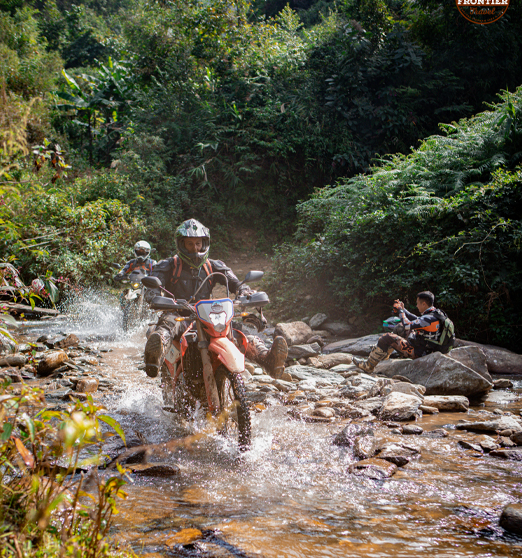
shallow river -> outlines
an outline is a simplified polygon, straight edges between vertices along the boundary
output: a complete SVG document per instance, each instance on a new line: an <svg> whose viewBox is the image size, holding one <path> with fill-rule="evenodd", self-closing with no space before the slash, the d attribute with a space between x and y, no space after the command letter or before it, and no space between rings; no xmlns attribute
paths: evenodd
<svg viewBox="0 0 522 558"><path fill-rule="evenodd" d="M459 449L456 442L471 435L450 429L450 437L435 440L418 436L403 437L402 441L419 448L422 454L386 481L376 481L348 474L348 467L354 460L349 450L333 446L332 437L343 428L343 423L313 424L290 420L284 406L275 406L253 416L253 447L240 461L236 447L214 435L195 445L156 459L180 466L180 476L167 478L140 477L126 487L128 499L119 505L120 514L115 517L113 535L130 544L139 555L223 557L231 556L300 557L515 557L522 556L522 539L507 534L497 525L500 512L507 503L522 502L522 462L507 461ZM162 407L159 382L137 369L144 346L144 327L127 337L120 332L118 312L102 303L84 307L74 320L28 324L29 336L61 331L78 333L92 346L113 349L104 355L105 370L111 370L126 391L102 400L128 433L137 431L151 443L166 441L198 430L202 424L179 425ZM423 417L417 424L428 430L469 418L463 413L442 413ZM205 537L190 547L164 545L181 528L201 529ZM517 390L511 390L502 401L487 407L520 411L522 381L516 380ZM390 440L401 438L379 431L377 435Z"/></svg>

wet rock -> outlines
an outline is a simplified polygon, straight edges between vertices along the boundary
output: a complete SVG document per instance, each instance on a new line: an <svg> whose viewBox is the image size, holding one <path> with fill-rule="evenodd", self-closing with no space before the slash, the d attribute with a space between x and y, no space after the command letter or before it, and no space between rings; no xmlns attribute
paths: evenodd
<svg viewBox="0 0 522 558"><path fill-rule="evenodd" d="M415 383L426 386L426 395L460 395L469 396L482 393L492 388L493 384L491 378L487 379L467 366L447 355L436 352L414 360L404 359L383 361L376 366L375 373L391 377L399 374L408 378Z"/></svg>
<svg viewBox="0 0 522 558"><path fill-rule="evenodd" d="M390 443L383 446L380 450L378 454L379 459L382 459L394 464L398 467L402 467L408 463L411 459L419 454L419 452L416 448L401 444Z"/></svg>
<svg viewBox="0 0 522 558"><path fill-rule="evenodd" d="M97 391L99 383L98 384L98 379L94 378L83 378L77 382L76 387L76 391L82 393L93 393Z"/></svg>
<svg viewBox="0 0 522 558"><path fill-rule="evenodd" d="M273 384L275 381L275 379L268 375L264 374L263 375L259 375L253 376L252 380L257 383L264 384Z"/></svg>
<svg viewBox="0 0 522 558"><path fill-rule="evenodd" d="M276 381L272 384L280 391L287 392L295 389L295 385L294 383L282 380L278 379L280 380L274 380Z"/></svg>
<svg viewBox="0 0 522 558"><path fill-rule="evenodd" d="M424 430L421 426L407 424L402 426L402 433L405 435L418 435L423 434Z"/></svg>
<svg viewBox="0 0 522 558"><path fill-rule="evenodd" d="M368 356L370 353L373 346L376 345L381 335L369 335L364 337L347 339L326 345L323 349L323 353L327 354L339 352L348 353L360 356Z"/></svg>
<svg viewBox="0 0 522 558"><path fill-rule="evenodd" d="M435 407L430 406L426 405L420 405L419 408L419 410L426 414L435 414L439 413L439 410Z"/></svg>
<svg viewBox="0 0 522 558"><path fill-rule="evenodd" d="M333 336L338 337L349 335L353 331L353 327L348 324L344 322L331 321L327 321L322 324L322 328L332 334Z"/></svg>
<svg viewBox="0 0 522 558"><path fill-rule="evenodd" d="M421 399L413 395L397 392L393 392L386 397L383 405L380 411L379 417L382 420L404 421L414 419L418 414L419 405L423 404Z"/></svg>
<svg viewBox="0 0 522 558"><path fill-rule="evenodd" d="M64 349L70 347L75 347L79 344L79 340L77 336L73 334L67 335L61 335L57 337L51 338L46 339L45 343L49 348L54 349Z"/></svg>
<svg viewBox="0 0 522 558"><path fill-rule="evenodd" d="M389 461L378 458L370 458L372 459L363 460L356 463L350 467L349 471L357 475L364 476L372 479L379 480L386 478L390 478L397 470L397 465Z"/></svg>
<svg viewBox="0 0 522 558"><path fill-rule="evenodd" d="M438 428L430 431L424 431L422 435L424 437L433 438L435 439L440 438L444 438L449 436L448 432L444 429L442 428Z"/></svg>
<svg viewBox="0 0 522 558"><path fill-rule="evenodd" d="M347 426L339 433L335 437L333 441L334 445L346 447L353 447L357 438L364 436L374 436L374 425L369 423L352 423Z"/></svg>
<svg viewBox="0 0 522 558"><path fill-rule="evenodd" d="M376 454L379 443L377 439L372 435L371 435L357 437L356 439L353 448L354 457L360 460L370 459Z"/></svg>
<svg viewBox="0 0 522 558"><path fill-rule="evenodd" d="M12 354L10 355L0 356L0 367L21 367L25 365L27 361L27 356L20 354Z"/></svg>
<svg viewBox="0 0 522 558"><path fill-rule="evenodd" d="M512 448L516 446L516 445L509 437L500 435L498 439L500 446L504 448Z"/></svg>
<svg viewBox="0 0 522 558"><path fill-rule="evenodd" d="M312 330L318 330L322 325L322 324L328 320L328 316L326 314L322 313L318 313L313 316L308 323L308 324Z"/></svg>
<svg viewBox="0 0 522 558"><path fill-rule="evenodd" d="M518 445L522 446L522 433L521 431L513 433L510 437L511 439L516 445Z"/></svg>
<svg viewBox="0 0 522 558"><path fill-rule="evenodd" d="M383 397L375 397L360 401L357 401L356 406L357 408L366 410L372 414L376 416L378 415L383 406L385 398Z"/></svg>
<svg viewBox="0 0 522 558"><path fill-rule="evenodd" d="M317 416L325 418L332 418L335 416L335 412L332 408L326 407L320 407L313 410L312 413L313 416Z"/></svg>
<svg viewBox="0 0 522 558"><path fill-rule="evenodd" d="M490 373L501 374L519 374L522 370L522 355L514 353L506 349L490 345L484 345L477 343L456 339L456 346L479 346L485 355L488 370Z"/></svg>
<svg viewBox="0 0 522 558"><path fill-rule="evenodd" d="M482 402L487 406L496 405L504 405L509 402L513 401L517 401L519 399L519 395L511 391L499 390L493 390L488 393L483 395L480 400Z"/></svg>
<svg viewBox="0 0 522 558"><path fill-rule="evenodd" d="M298 359L305 358L319 354L321 349L320 345L316 343L313 344L295 345L289 347L288 352L288 359Z"/></svg>
<svg viewBox="0 0 522 558"><path fill-rule="evenodd" d="M278 336L279 335L283 336L287 342L289 346L304 344L313 334L312 330L306 323L299 321L298 322L284 323L278 323L276 326L274 335Z"/></svg>
<svg viewBox="0 0 522 558"><path fill-rule="evenodd" d="M332 354L316 356L309 359L311 365L317 368L324 369L330 369L337 366L342 365L352 365L352 356L346 353L332 353Z"/></svg>
<svg viewBox="0 0 522 558"><path fill-rule="evenodd" d="M69 388L61 388L59 389L55 389L48 391L45 392L45 396L46 398L55 399L69 399L69 395L74 392Z"/></svg>
<svg viewBox="0 0 522 558"><path fill-rule="evenodd" d="M461 440L458 442L458 446L463 449L477 451L475 452L481 453L483 452L483 448L479 444L473 443L465 440Z"/></svg>
<svg viewBox="0 0 522 558"><path fill-rule="evenodd" d="M490 452L489 455L494 457L498 457L510 460L522 461L522 448L518 449L497 449Z"/></svg>
<svg viewBox="0 0 522 558"><path fill-rule="evenodd" d="M38 375L43 376L47 376L53 372L57 368L61 366L67 358L67 354L63 350L59 350L61 351L52 352L44 356L44 358L39 362L37 370Z"/></svg>
<svg viewBox="0 0 522 558"><path fill-rule="evenodd" d="M461 396L426 396L424 399L424 404L436 408L440 411L449 412L466 412L469 408L469 401L467 397Z"/></svg>
<svg viewBox="0 0 522 558"><path fill-rule="evenodd" d="M249 392L246 392L246 397L249 402L256 403L264 403L267 401L268 395L266 392L251 391L247 391Z"/></svg>
<svg viewBox="0 0 522 558"><path fill-rule="evenodd" d="M344 382L347 385L339 391L339 396L342 397L356 398L364 395L368 395L378 380L377 378L363 373L359 373L346 379Z"/></svg>
<svg viewBox="0 0 522 558"><path fill-rule="evenodd" d="M95 356L88 355L81 357L77 360L81 363L87 364L93 366L98 366L99 362L97 358Z"/></svg>
<svg viewBox="0 0 522 558"><path fill-rule="evenodd" d="M522 431L522 426L518 420L511 416L502 416L492 420L486 421L467 422L467 421L457 424L456 428L460 430L466 430L484 432L500 432L504 430L510 429L516 432Z"/></svg>
<svg viewBox="0 0 522 558"><path fill-rule="evenodd" d="M316 343L321 347L323 347L325 343L325 342L322 336L315 334L317 335L314 335L307 340L306 344L311 344Z"/></svg>
<svg viewBox="0 0 522 558"><path fill-rule="evenodd" d="M499 448L499 446L495 441L494 439L489 436L485 435L480 435L482 436L478 436L475 440L481 447L485 452L489 452L495 450Z"/></svg>
<svg viewBox="0 0 522 558"><path fill-rule="evenodd" d="M340 364L330 368L330 371L333 372L345 375L348 372L352 373L349 375L355 375L359 373L361 369L359 369L353 365L349 364Z"/></svg>
<svg viewBox="0 0 522 558"><path fill-rule="evenodd" d="M179 476L181 472L180 468L175 465L163 463L149 463L145 464L126 464L126 468L130 469L132 473L138 476L165 477Z"/></svg>
<svg viewBox="0 0 522 558"><path fill-rule="evenodd" d="M260 392L272 393L277 392L279 391L277 387L268 384L259 389Z"/></svg>
<svg viewBox="0 0 522 558"><path fill-rule="evenodd" d="M505 506L501 514L499 522L500 527L508 531L516 534L522 536L522 504L509 504Z"/></svg>
<svg viewBox="0 0 522 558"><path fill-rule="evenodd" d="M252 378L252 376L249 371L245 368L242 373L243 380L246 382L249 382ZM145 364L143 364L143 369L145 368ZM138 369L140 369L139 366Z"/></svg>
<svg viewBox="0 0 522 558"><path fill-rule="evenodd" d="M507 379L497 379L493 381L494 389L508 389L513 388L513 383L511 380Z"/></svg>

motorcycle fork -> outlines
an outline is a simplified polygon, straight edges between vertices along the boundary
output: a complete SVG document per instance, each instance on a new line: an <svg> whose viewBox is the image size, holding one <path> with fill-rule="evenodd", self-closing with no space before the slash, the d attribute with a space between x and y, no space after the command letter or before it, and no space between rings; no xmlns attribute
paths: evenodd
<svg viewBox="0 0 522 558"><path fill-rule="evenodd" d="M214 415L218 413L220 409L220 402L211 359L208 349L209 343L206 336L200 321L197 319L198 343L198 347L200 351L203 365L203 375L208 405L210 412Z"/></svg>

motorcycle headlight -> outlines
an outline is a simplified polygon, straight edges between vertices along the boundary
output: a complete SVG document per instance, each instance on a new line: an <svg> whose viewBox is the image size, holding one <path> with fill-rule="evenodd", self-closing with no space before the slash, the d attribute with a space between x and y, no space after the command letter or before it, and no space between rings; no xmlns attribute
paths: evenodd
<svg viewBox="0 0 522 558"><path fill-rule="evenodd" d="M219 313L211 313L209 316L211 322L216 332L221 333L226 329L227 322L227 318L226 313L223 312Z"/></svg>
<svg viewBox="0 0 522 558"><path fill-rule="evenodd" d="M140 285L138 284L140 283L134 283L133 286L133 288L137 289Z"/></svg>

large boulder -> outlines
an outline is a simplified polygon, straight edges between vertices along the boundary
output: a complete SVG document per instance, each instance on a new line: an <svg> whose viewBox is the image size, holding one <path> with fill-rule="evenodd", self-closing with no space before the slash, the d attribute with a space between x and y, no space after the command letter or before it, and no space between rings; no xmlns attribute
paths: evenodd
<svg viewBox="0 0 522 558"><path fill-rule="evenodd" d="M503 510L499 521L499 525L506 530L522 536L522 504L510 504L505 506Z"/></svg>
<svg viewBox="0 0 522 558"><path fill-rule="evenodd" d="M476 346L467 346L463 347L458 347L453 349L449 354L450 357L478 373L489 381L492 381L487 365L486 357L482 349Z"/></svg>
<svg viewBox="0 0 522 558"><path fill-rule="evenodd" d="M344 322L330 321L325 321L321 327L332 335L338 337L349 335L353 330L352 326Z"/></svg>
<svg viewBox="0 0 522 558"><path fill-rule="evenodd" d="M373 346L377 344L377 343L382 334L376 334L374 335L370 335L359 338L353 338L331 343L323 347L323 353L325 354L341 352L348 353L360 356L368 356L370 353Z"/></svg>
<svg viewBox="0 0 522 558"><path fill-rule="evenodd" d="M275 336L279 335L285 338L289 346L296 345L305 344L312 335L313 331L308 325L301 321L285 323L277 323L274 334Z"/></svg>
<svg viewBox="0 0 522 558"><path fill-rule="evenodd" d="M488 370L490 373L501 374L522 374L522 354L517 354L503 348L491 345L485 345L464 340L456 339L456 347L469 346L475 346L480 348L485 355Z"/></svg>
<svg viewBox="0 0 522 558"><path fill-rule="evenodd" d="M414 419L419 413L418 408L423 403L421 399L413 395L406 394L399 392L393 392L385 398L384 403L380 411L379 416L380 420L399 421L405 421Z"/></svg>
<svg viewBox="0 0 522 558"><path fill-rule="evenodd" d="M414 360L404 359L380 362L375 369L375 373L390 377L401 375L416 384L420 384L426 387L426 395L462 395L467 397L482 393L493 387L492 378L488 379L450 356L437 352Z"/></svg>
<svg viewBox="0 0 522 558"><path fill-rule="evenodd" d="M328 383L337 385L342 383L345 379L342 375L329 371L308 366L295 365L285 368L285 372L291 375L292 379L301 381L306 380L316 380L321 379L327 381Z"/></svg>

